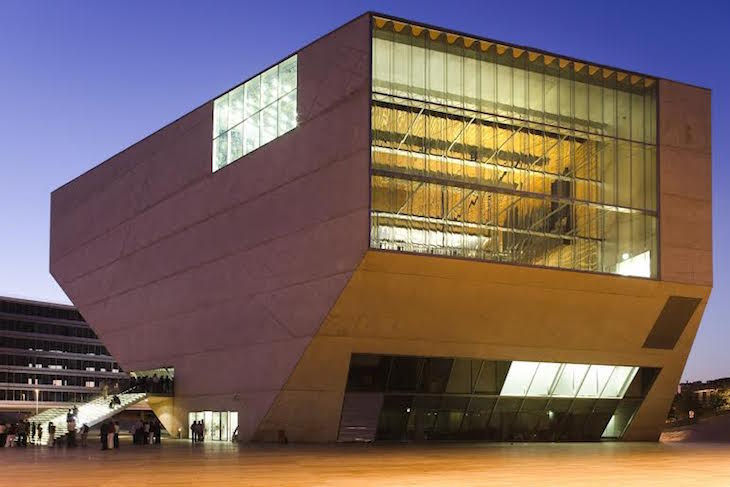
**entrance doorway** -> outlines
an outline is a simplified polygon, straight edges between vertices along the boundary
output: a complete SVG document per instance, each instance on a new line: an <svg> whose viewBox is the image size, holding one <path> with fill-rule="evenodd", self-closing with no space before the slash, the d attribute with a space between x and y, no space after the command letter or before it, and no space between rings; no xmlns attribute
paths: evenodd
<svg viewBox="0 0 730 487"><path fill-rule="evenodd" d="M238 425L238 411L198 411L188 413L188 426L192 425L196 421L203 421L204 427L204 439L207 441L230 441L232 436Z"/></svg>

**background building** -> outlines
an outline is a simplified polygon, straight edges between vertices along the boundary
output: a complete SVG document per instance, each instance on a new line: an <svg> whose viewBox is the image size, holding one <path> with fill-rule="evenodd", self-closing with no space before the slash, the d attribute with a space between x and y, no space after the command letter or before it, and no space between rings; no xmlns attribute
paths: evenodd
<svg viewBox="0 0 730 487"><path fill-rule="evenodd" d="M365 14L309 45L56 190L51 197L51 272L126 370L175 368L175 399L151 405L170 432L203 414L236 419L241 440L275 440L282 429L292 441L456 438L536 440L658 439L712 286L710 142L710 93L706 89L375 14Z"/></svg>
<svg viewBox="0 0 730 487"><path fill-rule="evenodd" d="M105 383L111 388L117 383L124 389L128 378L77 310L69 306L4 297L0 297L0 409L10 412L35 412L37 405L40 410L83 403L98 395Z"/></svg>

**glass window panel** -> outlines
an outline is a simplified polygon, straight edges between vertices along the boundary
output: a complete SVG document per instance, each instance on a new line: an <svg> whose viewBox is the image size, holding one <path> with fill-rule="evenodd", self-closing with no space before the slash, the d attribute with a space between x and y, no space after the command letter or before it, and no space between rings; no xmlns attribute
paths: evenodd
<svg viewBox="0 0 730 487"><path fill-rule="evenodd" d="M297 56L295 55L282 62L279 66L279 85L280 95L286 94L297 88Z"/></svg>
<svg viewBox="0 0 730 487"><path fill-rule="evenodd" d="M373 82L376 87L387 89L390 85L390 71L392 51L392 42L381 35L373 38Z"/></svg>
<svg viewBox="0 0 730 487"><path fill-rule="evenodd" d="M540 363L535 374L527 394L529 396L547 396L550 392L561 364L557 363L550 363L545 362Z"/></svg>
<svg viewBox="0 0 730 487"><path fill-rule="evenodd" d="M216 137L228 130L228 116L229 98L227 93L214 101L214 124L213 137Z"/></svg>
<svg viewBox="0 0 730 487"><path fill-rule="evenodd" d="M511 365L503 386L500 395L505 396L522 396L526 395L539 364L538 362L533 362L513 361Z"/></svg>
<svg viewBox="0 0 730 487"><path fill-rule="evenodd" d="M244 117L244 88L243 85L236 88L229 93L229 111L228 126L233 127L242 122Z"/></svg>
<svg viewBox="0 0 730 487"><path fill-rule="evenodd" d="M626 139L631 138L631 97L630 93L623 91L617 91L617 129L618 137Z"/></svg>
<svg viewBox="0 0 730 487"><path fill-rule="evenodd" d="M278 103L278 135L281 135L295 128L297 124L297 91L295 90L282 97Z"/></svg>
<svg viewBox="0 0 730 487"><path fill-rule="evenodd" d="M601 393L606 385L611 374L613 372L614 366L601 365L591 365L587 373L579 391L577 397L599 397Z"/></svg>
<svg viewBox="0 0 730 487"><path fill-rule="evenodd" d="M261 109L261 76L257 76L245 83L244 88L245 97L244 112L244 117L248 118L249 117Z"/></svg>
<svg viewBox="0 0 730 487"><path fill-rule="evenodd" d="M413 357L394 357L392 361L390 376L390 380L388 386L388 391L415 391L417 388L419 376L418 375L419 371L422 366L420 359Z"/></svg>
<svg viewBox="0 0 730 487"><path fill-rule="evenodd" d="M244 121L244 155L258 148L260 144L260 113L257 113Z"/></svg>
<svg viewBox="0 0 730 487"><path fill-rule="evenodd" d="M552 392L552 396L573 397L577 394L579 389L588 370L589 366L585 364L563 364L559 377Z"/></svg>
<svg viewBox="0 0 730 487"><path fill-rule="evenodd" d="M446 83L449 100L449 104L453 106L463 106L463 56L455 49L452 47L446 56Z"/></svg>
<svg viewBox="0 0 730 487"><path fill-rule="evenodd" d="M228 162L228 133L223 133L213 140L213 152L214 156L213 169L216 170L220 169L225 166Z"/></svg>
<svg viewBox="0 0 730 487"><path fill-rule="evenodd" d="M261 146L276 138L278 129L277 116L277 108L276 103L268 106L261 111Z"/></svg>
<svg viewBox="0 0 730 487"><path fill-rule="evenodd" d="M638 367L620 366L616 366L601 395L602 398L623 398L625 392L638 370Z"/></svg>
<svg viewBox="0 0 730 487"><path fill-rule="evenodd" d="M428 58L427 62L428 68L428 84L429 100L440 103L445 102L445 58L446 54L441 51L432 49L428 51Z"/></svg>
<svg viewBox="0 0 730 487"><path fill-rule="evenodd" d="M278 84L278 66L273 67L261 74L261 105L264 107L274 102L279 97Z"/></svg>
<svg viewBox="0 0 730 487"><path fill-rule="evenodd" d="M229 142L229 154L228 161L232 162L243 156L243 136L244 138L243 129L243 123L240 123L228 132Z"/></svg>
<svg viewBox="0 0 730 487"><path fill-rule="evenodd" d="M393 44L393 54L394 58L400 61L392 65L391 92L401 96L408 96L410 90L408 90L409 76L410 58L411 48L407 38L401 36L397 36L401 39Z"/></svg>

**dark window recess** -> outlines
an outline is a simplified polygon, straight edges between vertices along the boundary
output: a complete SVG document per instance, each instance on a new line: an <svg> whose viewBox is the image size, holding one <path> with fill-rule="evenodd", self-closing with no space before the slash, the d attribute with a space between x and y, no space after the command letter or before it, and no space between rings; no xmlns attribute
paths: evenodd
<svg viewBox="0 0 730 487"><path fill-rule="evenodd" d="M702 299L677 296L670 296L667 300L654 325L647 337L643 345L644 348L666 349L670 350L674 348L693 314L700 303Z"/></svg>

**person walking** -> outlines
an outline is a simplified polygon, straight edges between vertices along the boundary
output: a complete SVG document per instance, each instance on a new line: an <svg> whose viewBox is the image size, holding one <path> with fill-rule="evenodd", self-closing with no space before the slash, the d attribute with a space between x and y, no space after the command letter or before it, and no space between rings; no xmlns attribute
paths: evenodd
<svg viewBox="0 0 730 487"><path fill-rule="evenodd" d="M54 423L53 422L49 422L48 427L49 440L48 441L49 446L55 446L55 434L56 428Z"/></svg>
<svg viewBox="0 0 730 487"><path fill-rule="evenodd" d="M38 442L40 443L42 442L43 430L43 425L39 423L37 428L37 432Z"/></svg>

